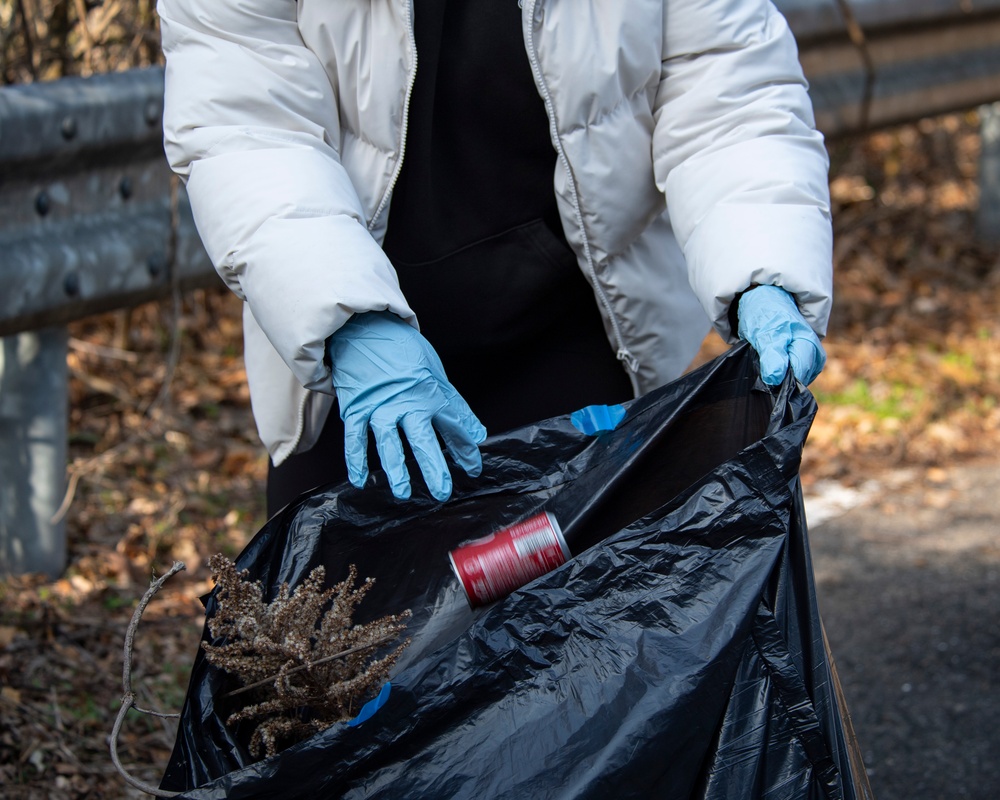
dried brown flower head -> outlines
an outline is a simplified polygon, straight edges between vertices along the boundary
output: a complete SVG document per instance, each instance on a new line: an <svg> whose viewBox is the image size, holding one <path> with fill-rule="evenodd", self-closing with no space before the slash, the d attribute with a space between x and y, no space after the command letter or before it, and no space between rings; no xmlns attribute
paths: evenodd
<svg viewBox="0 0 1000 800"><path fill-rule="evenodd" d="M248 702L228 717L227 724L259 720L249 745L252 756L275 755L279 750L343 720L350 719L383 685L409 638L385 654L385 644L400 637L411 614L409 610L360 625L352 624L353 613L375 581L369 577L356 589L357 571L352 564L344 581L324 590L325 569L319 565L293 591L284 583L271 603L264 602L260 581L249 581L247 571L238 572L232 561L218 553L209 562L218 587L216 612L208 621L209 633L222 644L201 643L209 662L235 676L244 687L229 694L246 696Z"/></svg>

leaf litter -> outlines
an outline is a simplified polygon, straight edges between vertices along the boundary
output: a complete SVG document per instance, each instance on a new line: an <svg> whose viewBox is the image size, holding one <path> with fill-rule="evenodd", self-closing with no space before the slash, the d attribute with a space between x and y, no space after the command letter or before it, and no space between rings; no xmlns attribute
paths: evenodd
<svg viewBox="0 0 1000 800"><path fill-rule="evenodd" d="M106 741L121 698L122 641L132 610L154 575L162 574L175 559L186 562L187 570L170 579L146 611L136 640L133 681L143 706L178 712L205 618L199 598L212 588L208 559L216 552L233 558L265 521L263 489L267 462L253 425L243 365L239 301L222 287L186 293L176 310L168 300L86 319L70 325L70 473L74 490L66 509L68 568L57 580L30 574L0 581L0 779L6 799L139 797L112 768ZM979 134L976 113L947 115L830 144L837 298L826 344L829 365L812 387L820 405L800 470L805 486L831 480L857 487L887 471L901 471L939 484L942 465L994 458L1000 443L1000 249L977 236ZM170 754L176 723L129 713L118 750L134 775L155 784ZM722 351L726 346L713 334L703 345L700 361ZM180 356L172 372L167 355L176 341Z"/></svg>

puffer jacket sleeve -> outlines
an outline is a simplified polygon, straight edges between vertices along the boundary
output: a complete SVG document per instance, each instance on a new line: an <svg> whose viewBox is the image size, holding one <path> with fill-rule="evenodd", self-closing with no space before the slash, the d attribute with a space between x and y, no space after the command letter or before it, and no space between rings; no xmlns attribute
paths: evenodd
<svg viewBox="0 0 1000 800"><path fill-rule="evenodd" d="M329 77L312 52L303 45L296 23L296 2L282 0L158 0L166 67L164 126L166 154L173 169L184 179L199 233L222 279L244 300L273 347L305 387L331 393L329 368L324 364L324 341L354 313L388 309L415 325L413 314L401 293L393 268L367 228L363 206L339 158L340 136L336 96Z"/></svg>
<svg viewBox="0 0 1000 800"><path fill-rule="evenodd" d="M673 226L688 263L690 284L721 335L730 342L735 338L727 316L734 297L752 284L774 284L789 290L816 334L825 335L832 299L832 236L828 183L829 162L821 134L815 130L812 109L793 37L782 15L766 0L665 0L664 48L661 79L656 99L653 151L657 185L664 191Z"/></svg>

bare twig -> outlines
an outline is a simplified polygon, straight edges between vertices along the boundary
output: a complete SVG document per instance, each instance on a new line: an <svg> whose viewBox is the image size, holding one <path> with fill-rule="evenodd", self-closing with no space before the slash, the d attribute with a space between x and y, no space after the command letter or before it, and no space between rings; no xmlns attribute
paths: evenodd
<svg viewBox="0 0 1000 800"><path fill-rule="evenodd" d="M223 695L222 698L229 698L275 682L277 680L308 669L376 646L395 638L395 634L390 634L369 643L356 646L340 652L323 657L314 661L308 662L287 670L280 675L274 675L231 691Z"/></svg>
<svg viewBox="0 0 1000 800"><path fill-rule="evenodd" d="M165 714L150 710L143 709L136 705L136 710L146 713L159 719L160 723L160 728L165 738L165 742L168 749L172 747L176 731L168 724L168 720L177 719L179 715L175 714ZM145 685L138 687L145 697L152 694Z"/></svg>
<svg viewBox="0 0 1000 800"><path fill-rule="evenodd" d="M32 718L35 722L40 724L54 733L58 736L62 734L62 728L58 721L54 719L50 719L33 707L17 701L10 698L4 694L0 694L0 704L7 705L25 715Z"/></svg>
<svg viewBox="0 0 1000 800"><path fill-rule="evenodd" d="M148 439L153 434L154 415L169 399L173 379L179 362L181 338L180 331L183 312L178 272L175 266L180 220L179 197L179 177L172 175L170 185L169 230L166 259L172 288L171 299L172 312L171 341L166 363L165 374L158 393L151 401L137 409L139 413L150 420L147 425L106 451L95 457L75 463L69 467L69 479L62 503L50 520L54 524L62 520L72 504L81 477L95 470L113 458L114 454L130 447L140 440ZM131 404L131 398L120 397L109 383L101 382L96 388L101 391L110 391L120 399ZM93 384L94 377L81 374L80 379Z"/></svg>
<svg viewBox="0 0 1000 800"><path fill-rule="evenodd" d="M132 363L137 363L139 359L138 353L121 348L102 345L90 342L71 336L68 340L69 347L74 350L83 352L100 357L125 361Z"/></svg>
<svg viewBox="0 0 1000 800"><path fill-rule="evenodd" d="M131 409L136 406L135 399L129 395L128 390L111 381L89 373L70 364L69 372L72 377L99 394L104 394L115 398L127 408Z"/></svg>
<svg viewBox="0 0 1000 800"><path fill-rule="evenodd" d="M33 15L29 15L25 0L17 0L17 6L22 20L26 54L27 66L33 82L38 80L38 65L36 64L35 45L35 32L33 29Z"/></svg>
<svg viewBox="0 0 1000 800"><path fill-rule="evenodd" d="M96 40L104 40L109 28L115 23L120 21L119 16L123 10L122 3L117 0L111 2L102 4L99 9L98 18L95 25L90 31Z"/></svg>
<svg viewBox="0 0 1000 800"><path fill-rule="evenodd" d="M159 717L176 717L180 715L170 715L144 710L137 705L131 677L134 641L139 622L144 611L151 599L168 579L178 572L185 569L185 563L178 561L172 565L169 571L159 578L153 581L137 605L126 632L123 657L123 691L122 704L114 724L109 743L112 760L119 774L132 786L146 793L161 797L174 797L181 793L165 791L137 779L130 775L121 764L118 754L118 739L125 717L131 708Z"/></svg>
<svg viewBox="0 0 1000 800"><path fill-rule="evenodd" d="M88 11L86 5L85 0L74 0L74 5L78 18L78 22L84 44L84 55L85 75L93 71L93 57L95 45L95 41L88 24Z"/></svg>
<svg viewBox="0 0 1000 800"><path fill-rule="evenodd" d="M88 459L80 459L68 467L69 479L66 493L60 506L50 519L53 524L57 523L64 517L72 503L80 478L114 460L117 455L143 440L147 440L151 435L151 428L147 427L136 431L130 436L96 456Z"/></svg>
<svg viewBox="0 0 1000 800"><path fill-rule="evenodd" d="M859 112L859 129L863 134L868 128L876 74L875 67L864 32L853 12L849 0L837 0L837 4L844 19L848 35L852 43L858 51L864 65L865 73L865 84Z"/></svg>
<svg viewBox="0 0 1000 800"><path fill-rule="evenodd" d="M156 58L156 52L159 46L159 37L149 35L156 32L156 24L153 6L155 0L137 0L136 15L136 33L140 40L137 47L135 56L136 60L135 66L140 66L144 63L153 63Z"/></svg>
<svg viewBox="0 0 1000 800"><path fill-rule="evenodd" d="M54 726L58 732L62 733L64 730L60 708L58 692L55 686L53 684L50 688L50 696L53 713Z"/></svg>
<svg viewBox="0 0 1000 800"><path fill-rule="evenodd" d="M50 519L50 523L54 525L59 523L64 517L72 503L82 473L71 468L68 469L69 475L67 484L67 488L59 508L55 511Z"/></svg>

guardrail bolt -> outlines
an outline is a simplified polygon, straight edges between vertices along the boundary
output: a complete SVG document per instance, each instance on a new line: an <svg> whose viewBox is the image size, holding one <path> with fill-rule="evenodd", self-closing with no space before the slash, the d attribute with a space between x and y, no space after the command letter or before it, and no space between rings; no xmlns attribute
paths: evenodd
<svg viewBox="0 0 1000 800"><path fill-rule="evenodd" d="M63 118L61 125L61 132L64 139L68 141L73 139L77 133L77 123L74 117L68 116Z"/></svg>
<svg viewBox="0 0 1000 800"><path fill-rule="evenodd" d="M148 100L144 108L144 117L147 124L151 127L159 123L161 115L160 105L158 101L154 100Z"/></svg>
<svg viewBox="0 0 1000 800"><path fill-rule="evenodd" d="M80 282L79 275L75 272L69 272L64 278L63 288L66 295L70 297L75 297L79 295L80 291Z"/></svg>
<svg viewBox="0 0 1000 800"><path fill-rule="evenodd" d="M51 202L49 196L46 191L42 191L36 196L35 203L35 209L39 216L46 216L51 209Z"/></svg>
<svg viewBox="0 0 1000 800"><path fill-rule="evenodd" d="M133 185L131 179L127 176L121 178L118 189L120 195L123 200L127 200L133 195Z"/></svg>
<svg viewBox="0 0 1000 800"><path fill-rule="evenodd" d="M166 259L162 254L154 253L149 256L147 260L147 269L151 277L156 278L166 270Z"/></svg>

